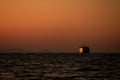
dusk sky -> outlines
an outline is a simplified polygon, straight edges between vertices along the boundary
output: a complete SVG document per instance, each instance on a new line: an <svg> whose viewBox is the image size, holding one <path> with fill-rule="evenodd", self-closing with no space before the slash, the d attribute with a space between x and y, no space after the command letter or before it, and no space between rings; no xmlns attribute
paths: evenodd
<svg viewBox="0 0 120 80"><path fill-rule="evenodd" d="M91 52L120 52L120 0L0 0L0 49L1 51L12 50L21 50L40 51L44 50L62 52L76 52L78 51L78 47L85 44L89 45L91 49Z"/></svg>

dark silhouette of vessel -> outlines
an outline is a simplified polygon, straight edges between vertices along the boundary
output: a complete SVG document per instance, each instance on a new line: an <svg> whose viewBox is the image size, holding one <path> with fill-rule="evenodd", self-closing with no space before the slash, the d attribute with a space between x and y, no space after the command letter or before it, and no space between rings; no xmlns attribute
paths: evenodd
<svg viewBox="0 0 120 80"><path fill-rule="evenodd" d="M90 53L90 49L89 46L83 46L79 48L79 53L84 54L89 54Z"/></svg>

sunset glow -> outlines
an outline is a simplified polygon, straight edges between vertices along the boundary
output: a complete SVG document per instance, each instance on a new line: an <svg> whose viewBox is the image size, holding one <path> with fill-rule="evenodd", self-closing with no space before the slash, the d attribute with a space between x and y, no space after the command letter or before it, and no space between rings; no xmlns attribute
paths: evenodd
<svg viewBox="0 0 120 80"><path fill-rule="evenodd" d="M120 0L0 0L0 51L18 50L29 51L33 51L37 52L45 50L51 51L76 52L78 51L78 46L79 46L84 43L88 43L92 48L91 52L98 52L102 51L103 52L107 51L120 52L120 36L119 38L120 32Z"/></svg>
<svg viewBox="0 0 120 80"><path fill-rule="evenodd" d="M83 52L83 48L80 48L79 51L82 55Z"/></svg>

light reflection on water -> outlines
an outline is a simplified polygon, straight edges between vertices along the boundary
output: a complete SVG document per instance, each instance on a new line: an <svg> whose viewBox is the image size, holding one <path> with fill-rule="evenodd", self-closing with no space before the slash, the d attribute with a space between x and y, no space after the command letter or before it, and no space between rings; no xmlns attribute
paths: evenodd
<svg viewBox="0 0 120 80"><path fill-rule="evenodd" d="M120 54L91 54L87 55L71 54L0 54L0 80L120 80Z"/></svg>

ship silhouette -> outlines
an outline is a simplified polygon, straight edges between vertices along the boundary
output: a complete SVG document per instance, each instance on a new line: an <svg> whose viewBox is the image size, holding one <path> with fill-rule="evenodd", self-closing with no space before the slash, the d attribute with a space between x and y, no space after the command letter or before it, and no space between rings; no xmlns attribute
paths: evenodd
<svg viewBox="0 0 120 80"><path fill-rule="evenodd" d="M79 53L84 54L89 54L90 53L90 49L89 46L83 46L79 47Z"/></svg>

